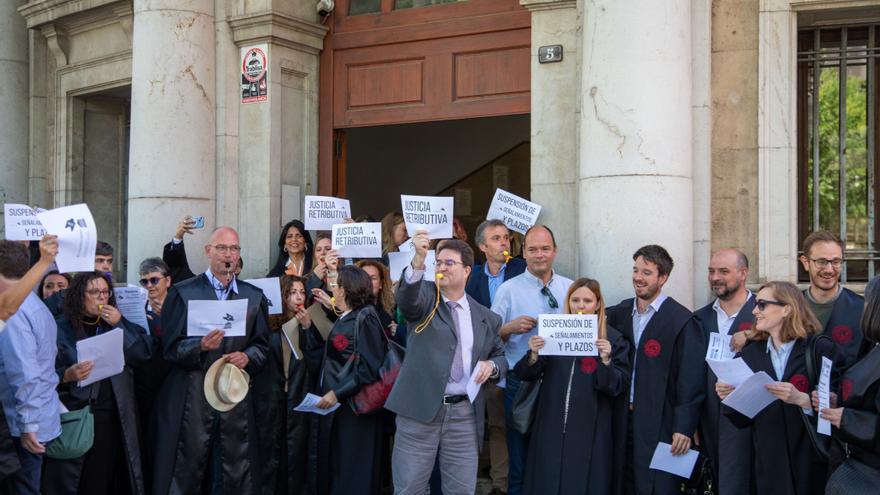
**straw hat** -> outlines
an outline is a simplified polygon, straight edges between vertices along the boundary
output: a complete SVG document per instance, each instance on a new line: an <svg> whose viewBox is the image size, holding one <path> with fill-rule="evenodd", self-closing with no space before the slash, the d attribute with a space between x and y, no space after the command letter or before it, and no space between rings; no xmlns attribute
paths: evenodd
<svg viewBox="0 0 880 495"><path fill-rule="evenodd" d="M206 373L204 381L204 390L206 399L211 406L218 411L225 412L231 410L246 397L249 389L249 376L247 372L231 364L224 358L220 358L213 363Z"/></svg>

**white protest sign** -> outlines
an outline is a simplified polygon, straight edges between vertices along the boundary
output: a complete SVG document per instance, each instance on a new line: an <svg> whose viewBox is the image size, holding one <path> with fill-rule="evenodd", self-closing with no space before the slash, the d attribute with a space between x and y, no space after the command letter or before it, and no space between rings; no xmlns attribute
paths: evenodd
<svg viewBox="0 0 880 495"><path fill-rule="evenodd" d="M498 219L504 221L508 228L520 233L525 234L528 229L535 224L542 208L541 206L499 188L496 191L486 217L488 219Z"/></svg>
<svg viewBox="0 0 880 495"><path fill-rule="evenodd" d="M46 210L38 209L33 209L27 205L17 204L4 204L5 237L7 240L22 241L40 240L46 232L42 225L37 218L36 214Z"/></svg>
<svg viewBox="0 0 880 495"><path fill-rule="evenodd" d="M438 197L401 195L402 210L408 234L411 238L418 230L426 230L430 239L445 239L452 238L453 209L454 197Z"/></svg>
<svg viewBox="0 0 880 495"><path fill-rule="evenodd" d="M538 318L538 335L545 339L545 346L538 352L542 355L577 356L595 356L599 354L596 345L596 341L598 337L598 320L596 315L546 314L540 314Z"/></svg>
<svg viewBox="0 0 880 495"><path fill-rule="evenodd" d="M339 258L382 258L381 223L377 222L360 223L338 224L332 226L331 244L333 249L337 251Z"/></svg>
<svg viewBox="0 0 880 495"><path fill-rule="evenodd" d="M392 282L399 280L406 266L410 264L416 252L412 251L410 252L391 252L387 253L389 260L389 269ZM435 276L435 268L436 256L435 251L429 250L426 255L424 280L433 280Z"/></svg>
<svg viewBox="0 0 880 495"><path fill-rule="evenodd" d="M729 360L734 358L735 354L730 348L731 335L723 335L717 332L711 332L709 335L710 338L705 359L707 360Z"/></svg>
<svg viewBox="0 0 880 495"><path fill-rule="evenodd" d="M130 286L124 287L115 287L114 291L118 310L126 320L142 327L149 333L150 329L148 323L146 313L146 301L148 292L140 287Z"/></svg>
<svg viewBox="0 0 880 495"><path fill-rule="evenodd" d="M311 196L307 195L305 198L305 214L303 219L306 230L331 230L333 225L342 223L346 219L351 217L350 200L326 196Z"/></svg>
<svg viewBox="0 0 880 495"><path fill-rule="evenodd" d="M187 337L204 336L216 329L225 331L224 337L241 337L246 336L246 320L248 299L236 299L234 300L190 300L187 304Z"/></svg>
<svg viewBox="0 0 880 495"><path fill-rule="evenodd" d="M822 367L819 381L818 390L819 410L830 408L830 377L832 365L832 361L826 357L822 356ZM824 435L831 436L831 425L830 421L823 419L820 414L817 424L817 432Z"/></svg>
<svg viewBox="0 0 880 495"><path fill-rule="evenodd" d="M78 364L89 360L93 362L93 368L88 377L78 382L78 386L82 387L116 375L122 372L124 368L123 339L123 331L120 327L110 331L88 338L76 341L77 359Z"/></svg>
<svg viewBox="0 0 880 495"><path fill-rule="evenodd" d="M37 218L49 234L57 235L59 249L56 258L56 264L60 273L88 271L94 270L95 266L94 258L97 240L96 225L87 204L77 204L37 213Z"/></svg>
<svg viewBox="0 0 880 495"><path fill-rule="evenodd" d="M256 286L261 289L268 301L268 312L270 315L277 314L281 314L283 311L283 303L280 286L280 281L278 277L272 277L270 278L249 279L244 281Z"/></svg>

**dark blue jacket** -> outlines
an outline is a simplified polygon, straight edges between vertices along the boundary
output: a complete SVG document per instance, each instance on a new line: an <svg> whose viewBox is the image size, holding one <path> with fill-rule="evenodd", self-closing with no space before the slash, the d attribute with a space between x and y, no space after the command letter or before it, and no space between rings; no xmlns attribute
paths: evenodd
<svg viewBox="0 0 880 495"><path fill-rule="evenodd" d="M488 283L488 277L485 272L483 264L475 264L473 270L466 286L466 293L485 307L491 308L491 304ZM526 262L521 258L511 258L508 262L504 274L504 281L523 273L526 268Z"/></svg>

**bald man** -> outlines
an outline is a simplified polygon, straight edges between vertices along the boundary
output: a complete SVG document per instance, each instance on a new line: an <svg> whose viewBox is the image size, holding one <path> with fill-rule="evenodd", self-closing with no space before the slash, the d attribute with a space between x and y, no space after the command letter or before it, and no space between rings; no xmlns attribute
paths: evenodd
<svg viewBox="0 0 880 495"><path fill-rule="evenodd" d="M731 344L724 343L729 353L726 357L732 357L735 348L741 348L754 322L752 311L754 304L754 297L746 287L749 270L748 258L738 249L726 248L718 251L712 255L708 269L708 279L712 293L716 298L713 302L696 311L695 315L704 332L706 342L710 343L712 333L730 337ZM724 454L737 450L747 453L752 448L748 430L740 430L733 426L726 417L720 414L720 401L715 391L716 375L706 366L707 379L706 398L703 404L700 421L700 440L703 448L711 460L719 495L747 493L749 489L750 464L741 461L748 457L737 455L736 464ZM717 349L707 349L707 357L717 357Z"/></svg>
<svg viewBox="0 0 880 495"><path fill-rule="evenodd" d="M256 445L250 441L256 429L250 395L228 412L218 412L206 400L204 390L205 373L214 362L222 358L253 376L261 369L268 353L267 335L268 327L267 301L259 287L235 279L235 267L240 257L240 245L238 233L229 227L220 227L213 232L203 250L210 266L204 273L179 283L168 291L162 310L162 341L165 361L172 367L157 397L156 443L152 493L213 494L229 493L254 494L256 481L252 477L251 460L257 458ZM187 304L193 300L228 300L243 299L248 300L246 335L242 337L226 337L223 330L216 328L203 337L187 337Z"/></svg>

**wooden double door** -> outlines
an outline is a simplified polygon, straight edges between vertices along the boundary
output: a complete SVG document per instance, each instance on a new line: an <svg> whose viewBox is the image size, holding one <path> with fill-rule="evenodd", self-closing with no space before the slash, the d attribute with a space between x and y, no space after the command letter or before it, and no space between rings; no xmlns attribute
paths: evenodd
<svg viewBox="0 0 880 495"><path fill-rule="evenodd" d="M321 57L319 164L319 189L322 194L345 195L345 128L520 114L530 112L530 13L515 0L468 0L459 2L446 0L338 0L329 20L330 28Z"/></svg>

